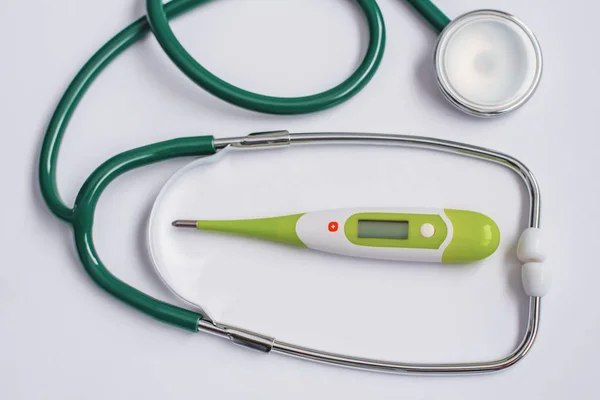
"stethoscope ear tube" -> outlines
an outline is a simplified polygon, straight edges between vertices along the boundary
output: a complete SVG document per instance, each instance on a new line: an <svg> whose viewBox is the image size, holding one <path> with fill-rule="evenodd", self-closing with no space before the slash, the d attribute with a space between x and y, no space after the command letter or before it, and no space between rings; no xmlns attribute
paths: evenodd
<svg viewBox="0 0 600 400"><path fill-rule="evenodd" d="M152 32L162 48L176 66L189 78L195 83L217 97L243 108L265 113L276 114L303 114L323 110L334 106L346 101L358 93L371 79L380 65L385 46L385 30L383 17L375 0L356 0L366 18L369 29L369 41L367 50L363 60L351 76L337 86L323 92L303 97L276 97L255 93L239 88L220 79L207 70L188 53L176 37L170 27L162 0L146 0L147 16ZM207 1L187 0L188 3L199 3Z"/></svg>
<svg viewBox="0 0 600 400"><path fill-rule="evenodd" d="M201 314L160 301L124 283L109 272L102 262L95 249L93 238L93 225L96 206L103 191L114 179L131 170L176 157L195 157L211 155L215 153L214 140L213 136L200 136L174 139L141 147L127 151L111 158L99 166L88 178L80 190L76 199L72 219L76 248L81 261L88 274L98 285L111 294L138 310L156 319L194 332L198 330L198 322L203 318Z"/></svg>

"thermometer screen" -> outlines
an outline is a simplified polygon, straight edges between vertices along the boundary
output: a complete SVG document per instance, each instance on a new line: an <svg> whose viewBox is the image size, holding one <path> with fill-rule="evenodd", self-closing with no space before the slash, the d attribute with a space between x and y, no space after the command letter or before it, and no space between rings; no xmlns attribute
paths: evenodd
<svg viewBox="0 0 600 400"><path fill-rule="evenodd" d="M358 238L383 239L398 239L403 240L408 239L408 221L393 221L371 220L358 220Z"/></svg>

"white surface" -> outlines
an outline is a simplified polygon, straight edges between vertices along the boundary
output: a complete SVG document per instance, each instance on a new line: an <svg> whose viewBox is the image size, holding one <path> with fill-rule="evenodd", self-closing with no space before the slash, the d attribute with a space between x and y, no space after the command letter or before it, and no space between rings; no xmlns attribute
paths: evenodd
<svg viewBox="0 0 600 400"><path fill-rule="evenodd" d="M544 231L540 228L527 228L520 236L517 247L517 255L520 261L525 262L535 261L538 262L545 261L547 257L547 250L544 239ZM589 228L582 232L582 234L586 235Z"/></svg>
<svg viewBox="0 0 600 400"><path fill-rule="evenodd" d="M65 136L59 174L60 191L70 205L85 178L106 158L135 146L184 135L211 133L221 137L255 131L285 128L294 131L338 130L392 132L436 136L491 147L518 157L535 172L543 193L543 222L556 281L544 301L540 334L530 354L521 363L499 374L469 377L409 377L368 373L305 362L277 355L261 355L209 336L190 334L159 323L127 307L95 286L76 260L70 228L52 217L40 199L36 178L37 156L44 128L56 102L75 72L101 44L143 11L143 0L25 2L12 0L3 3L0 42L1 131L5 142L2 160L2 215L3 265L0 269L0 399L150 399L207 397L257 399L347 398L482 399L530 398L535 399L598 399L600 313L595 292L600 275L597 261L600 209L589 205L598 202L598 67L597 36L592 33L600 5L590 1L439 0L439 5L452 17L475 8L494 7L515 13L533 29L543 46L546 69L537 93L523 109L497 120L479 120L455 110L438 94L430 61L435 35L407 6L396 0L380 0L388 30L386 54L378 74L356 98L331 110L311 115L287 117L261 115L230 106L192 85L167 59L150 36L103 73L83 101ZM230 280L215 288L215 298L236 322L288 340L356 354L407 360L468 360L503 356L519 341L526 317L516 242L525 225L523 191L516 177L499 167L423 152L379 148L302 148L239 154L210 178L203 204L242 213L277 213L291 209L341 207L333 171L355 163L376 165L389 176L384 205L448 206L480 209L498 223L503 237L497 253L479 266L455 268L340 259L310 252L290 258L288 251L273 251L268 259L260 258L258 245L239 262L228 248L212 267L230 271ZM174 23L174 29L191 53L222 78L249 89L277 95L309 94L336 84L355 67L368 39L359 11L345 0L218 0ZM145 226L152 202L166 179L188 160L178 160L131 172L111 185L100 200L94 233L101 258L118 277L159 298L181 304L156 277L145 249ZM368 185L369 174L356 176L357 190ZM261 173L250 175L244 168L260 161ZM274 195L289 197L289 202L273 202ZM300 182L296 178L310 174L312 179ZM581 224L592 227L582 236Z"/></svg>
<svg viewBox="0 0 600 400"><path fill-rule="evenodd" d="M457 23L449 32L440 47L442 68L440 72L458 98L470 105L488 110L502 111L509 108L528 95L536 83L537 71L540 60L537 60L536 49L530 37L518 24L511 20L497 15L473 15Z"/></svg>

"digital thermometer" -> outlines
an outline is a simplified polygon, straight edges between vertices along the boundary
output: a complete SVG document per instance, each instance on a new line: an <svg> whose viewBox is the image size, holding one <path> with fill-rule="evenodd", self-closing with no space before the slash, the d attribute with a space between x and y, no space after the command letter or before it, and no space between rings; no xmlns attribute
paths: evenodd
<svg viewBox="0 0 600 400"><path fill-rule="evenodd" d="M269 218L234 220L179 220L172 222L175 227L189 227L201 230L231 233L275 241L305 247L316 250L349 256L387 260L459 263L478 261L490 256L497 248L500 240L499 228L492 219L481 213L463 210L443 209L379 208L381 209L340 209L312 212Z"/></svg>

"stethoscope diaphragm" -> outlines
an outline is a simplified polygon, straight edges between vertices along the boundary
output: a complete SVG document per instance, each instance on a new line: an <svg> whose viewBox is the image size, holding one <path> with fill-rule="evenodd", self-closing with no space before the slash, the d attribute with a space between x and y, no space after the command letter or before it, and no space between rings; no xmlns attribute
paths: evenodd
<svg viewBox="0 0 600 400"><path fill-rule="evenodd" d="M487 117L500 115L516 109L523 105L535 92L542 74L542 55L540 46L535 36L521 21L511 15L500 11L480 10L465 14L451 22L441 33L435 50L435 65L439 86L443 94L458 108L472 115Z"/></svg>

